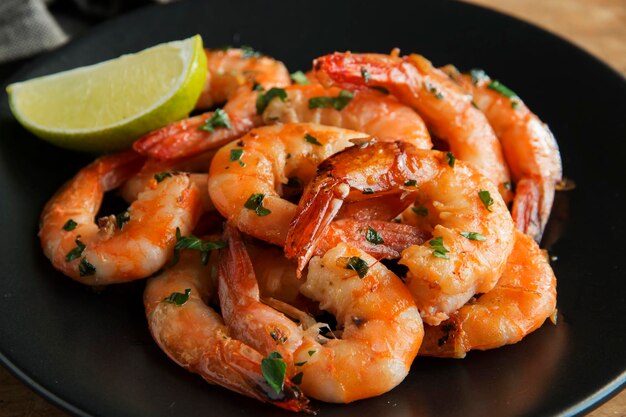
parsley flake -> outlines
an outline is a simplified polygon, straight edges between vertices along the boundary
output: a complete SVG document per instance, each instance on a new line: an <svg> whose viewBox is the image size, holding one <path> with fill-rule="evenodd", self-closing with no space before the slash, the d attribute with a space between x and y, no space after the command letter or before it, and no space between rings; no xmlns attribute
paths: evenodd
<svg viewBox="0 0 626 417"><path fill-rule="evenodd" d="M67 262L73 261L81 256L86 247L86 245L80 241L80 236L78 236L75 240L75 242L77 246L71 250L67 253L65 258Z"/></svg>
<svg viewBox="0 0 626 417"><path fill-rule="evenodd" d="M96 268L92 264L88 262L86 258L82 258L79 265L79 273L81 277L86 276L94 275L96 271Z"/></svg>
<svg viewBox="0 0 626 417"><path fill-rule="evenodd" d="M308 351L307 352L309 356L310 357L317 352L314 350L310 350Z"/></svg>
<svg viewBox="0 0 626 417"><path fill-rule="evenodd" d="M299 385L302 383L303 373L304 372L299 372L291 378L291 380L294 384Z"/></svg>
<svg viewBox="0 0 626 417"><path fill-rule="evenodd" d="M241 160L244 150L242 149L231 149L230 154L230 161L233 162L237 161L241 167L245 167L245 163Z"/></svg>
<svg viewBox="0 0 626 417"><path fill-rule="evenodd" d="M362 191L363 194L374 194L374 192L372 188L364 188Z"/></svg>
<svg viewBox="0 0 626 417"><path fill-rule="evenodd" d="M439 100L441 100L445 97L443 93L438 90L435 86L429 83L425 83L425 86L428 92L434 94L435 98Z"/></svg>
<svg viewBox="0 0 626 417"><path fill-rule="evenodd" d="M369 267L366 261L365 261L359 257L354 256L350 257L346 265L346 269L350 269L356 271L360 279L364 278L368 271Z"/></svg>
<svg viewBox="0 0 626 417"><path fill-rule="evenodd" d="M224 110L217 108L209 119L206 120L204 125L198 127L198 129L210 132L214 132L215 128L221 127L224 128L231 129L232 127L228 114Z"/></svg>
<svg viewBox="0 0 626 417"><path fill-rule="evenodd" d="M361 73L365 83L367 84L371 79L371 76L369 72L365 67L361 67Z"/></svg>
<svg viewBox="0 0 626 417"><path fill-rule="evenodd" d="M494 201L489 192L490 191L484 190L480 190L478 193L480 199L483 204L488 211L491 212L490 206L494 203Z"/></svg>
<svg viewBox="0 0 626 417"><path fill-rule="evenodd" d="M420 206L416 207L412 207L412 211L419 216L424 217L428 216L428 209L424 206Z"/></svg>
<svg viewBox="0 0 626 417"><path fill-rule="evenodd" d="M73 219L69 219L64 225L62 228L66 231L70 231L74 230L77 226L77 224Z"/></svg>
<svg viewBox="0 0 626 417"><path fill-rule="evenodd" d="M267 357L262 359L261 364L261 369L263 377L273 390L279 395L283 390L283 389L287 365L282 359L282 355L277 352L271 352Z"/></svg>
<svg viewBox="0 0 626 417"><path fill-rule="evenodd" d="M130 220L130 214L127 210L115 216L117 217L116 218L116 224L118 229L122 231L123 226Z"/></svg>
<svg viewBox="0 0 626 417"><path fill-rule="evenodd" d="M306 77L305 73L299 70L291 74L290 75L291 79L297 84L302 85L309 85L310 83L309 79Z"/></svg>
<svg viewBox="0 0 626 417"><path fill-rule="evenodd" d="M383 244L384 240L380 233L376 231L376 230L369 226L368 227L366 233L366 240L375 245Z"/></svg>
<svg viewBox="0 0 626 417"><path fill-rule="evenodd" d="M518 97L516 93L501 83L497 80L493 80L487 87L497 92L510 99L517 99Z"/></svg>
<svg viewBox="0 0 626 417"><path fill-rule="evenodd" d="M354 96L354 94L346 90L342 90L337 97L332 97L324 96L314 97L309 99L309 109L322 108L327 108L331 107L336 109L336 110L340 111L347 106Z"/></svg>
<svg viewBox="0 0 626 417"><path fill-rule="evenodd" d="M261 193L253 193L244 204L244 207L251 210L254 210L258 216L264 216L268 215L272 212L263 206L262 203L265 195Z"/></svg>
<svg viewBox="0 0 626 417"><path fill-rule="evenodd" d="M250 46L246 45L242 45L240 48L242 51L242 57L245 58L252 58L261 57L263 54L260 52L255 50Z"/></svg>
<svg viewBox="0 0 626 417"><path fill-rule="evenodd" d="M479 241L484 241L486 240L485 236L477 232L460 232L460 235L470 240Z"/></svg>
<svg viewBox="0 0 626 417"><path fill-rule="evenodd" d="M159 183L163 181L163 180L167 178L172 177L172 174L168 172L161 172L156 174L155 173L154 177L158 184Z"/></svg>
<svg viewBox="0 0 626 417"><path fill-rule="evenodd" d="M203 265L207 265L211 251L214 250L226 247L226 242L222 241L205 241L193 235L185 236L186 237L181 236L180 228L176 227L176 243L174 247L174 252L171 264L171 266L175 265L179 260L180 256L180 251L186 249L198 251L201 253L201 261Z"/></svg>
<svg viewBox="0 0 626 417"><path fill-rule="evenodd" d="M259 93L257 98L256 103L257 114L261 115L265 110L271 101L275 98L279 98L282 102L286 102L287 96L286 89L273 87L265 93Z"/></svg>
<svg viewBox="0 0 626 417"><path fill-rule="evenodd" d="M439 236L440 237L433 238L429 243L430 247L434 249L432 254L436 257L445 259L449 259L448 255L446 254L450 251L444 246L443 240L443 237Z"/></svg>
<svg viewBox="0 0 626 417"><path fill-rule="evenodd" d="M323 146L315 137L307 133L304 138L305 141L314 145L321 146Z"/></svg>
<svg viewBox="0 0 626 417"><path fill-rule="evenodd" d="M447 152L446 156L448 164L450 167L454 167L454 166L456 159L454 155L450 152Z"/></svg>
<svg viewBox="0 0 626 417"><path fill-rule="evenodd" d="M183 305L188 301L191 291L192 290L188 288L184 290L184 293L174 292L162 300L162 302L171 303L169 304L174 304L179 307Z"/></svg>
<svg viewBox="0 0 626 417"><path fill-rule="evenodd" d="M404 185L407 186L415 186L413 187L417 186L417 181L413 179L411 180L409 180L405 181Z"/></svg>

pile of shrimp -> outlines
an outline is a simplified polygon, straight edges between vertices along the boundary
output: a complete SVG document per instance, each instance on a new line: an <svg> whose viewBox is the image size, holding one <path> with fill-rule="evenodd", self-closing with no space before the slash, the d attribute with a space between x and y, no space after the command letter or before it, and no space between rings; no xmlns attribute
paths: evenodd
<svg viewBox="0 0 626 417"><path fill-rule="evenodd" d="M561 172L560 154L552 133L516 94L478 69L465 75L451 66L437 68L421 55L335 53L315 59L311 71L290 74L283 63L247 48L207 50L208 78L196 108L212 109L140 137L128 151L101 157L82 169L57 192L43 209L39 234L45 255L60 272L88 286L102 286L147 278L144 299L147 322L155 342L176 363L212 383L287 410L313 412L308 398L340 404L383 394L402 382L417 355L463 358L469 350L486 350L518 342L556 313L556 279L544 252L537 244L546 225ZM126 212L97 218L104 193L115 189L130 204Z"/></svg>

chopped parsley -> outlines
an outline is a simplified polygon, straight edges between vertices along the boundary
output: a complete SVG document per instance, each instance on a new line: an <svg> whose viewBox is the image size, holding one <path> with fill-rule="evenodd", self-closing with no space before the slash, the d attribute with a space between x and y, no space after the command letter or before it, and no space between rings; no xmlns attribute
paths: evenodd
<svg viewBox="0 0 626 417"><path fill-rule="evenodd" d="M484 241L486 240L485 236L477 232L460 232L460 235L470 240L479 241Z"/></svg>
<svg viewBox="0 0 626 417"><path fill-rule="evenodd" d="M314 350L310 350L308 351L307 352L309 356L310 357L317 352Z"/></svg>
<svg viewBox="0 0 626 417"><path fill-rule="evenodd" d="M314 145L321 146L323 146L315 137L307 133L304 137L304 139L305 141Z"/></svg>
<svg viewBox="0 0 626 417"><path fill-rule="evenodd" d="M302 383L303 373L304 372L299 372L291 378L291 380L294 384L299 385Z"/></svg>
<svg viewBox="0 0 626 417"><path fill-rule="evenodd" d="M435 99L441 100L445 97L443 93L439 91L436 87L429 83L425 83L425 86L428 92L432 93L437 98Z"/></svg>
<svg viewBox="0 0 626 417"><path fill-rule="evenodd" d="M241 167L245 167L245 163L241 160L242 154L243 156L244 150L242 149L231 149L230 154L230 161L233 162L237 161Z"/></svg>
<svg viewBox="0 0 626 417"><path fill-rule="evenodd" d="M518 109L520 105L520 101L516 99L512 99L511 102L511 108L514 109Z"/></svg>
<svg viewBox="0 0 626 417"><path fill-rule="evenodd" d="M161 172L154 175L154 179L158 182L157 183L163 182L162 181L167 178L172 177L172 174L168 172Z"/></svg>
<svg viewBox="0 0 626 417"><path fill-rule="evenodd" d="M162 300L162 302L171 303L169 304L174 304L177 306L181 306L185 304L188 300L191 292L191 289L188 288L184 290L184 293L174 292Z"/></svg>
<svg viewBox="0 0 626 417"><path fill-rule="evenodd" d="M78 236L75 240L75 242L77 246L71 250L67 253L65 258L67 262L73 261L81 256L86 247L86 245L80 241L80 236Z"/></svg>
<svg viewBox="0 0 626 417"><path fill-rule="evenodd" d="M261 193L253 193L244 204L244 207L251 210L254 210L258 216L264 216L268 215L272 212L263 206L262 203L265 195Z"/></svg>
<svg viewBox="0 0 626 417"><path fill-rule="evenodd" d="M193 235L185 236L186 237L181 236L181 232L179 226L176 229L176 243L174 247L174 252L171 264L171 266L175 265L179 260L181 250L187 249L201 252L201 261L203 265L207 265L211 251L214 250L226 247L226 242L222 241L205 241Z"/></svg>
<svg viewBox="0 0 626 417"><path fill-rule="evenodd" d="M424 217L428 216L428 209L424 206L420 206L416 207L412 207L412 211L419 216Z"/></svg>
<svg viewBox="0 0 626 417"><path fill-rule="evenodd" d="M251 46L245 45L243 45L239 48L242 50L242 57L245 58L252 58L261 57L263 54L261 52L254 50Z"/></svg>
<svg viewBox="0 0 626 417"><path fill-rule="evenodd" d="M122 231L123 226L130 220L130 214L127 210L115 216L117 217L116 218L116 224L118 229Z"/></svg>
<svg viewBox="0 0 626 417"><path fill-rule="evenodd" d="M263 91L264 89L262 85L255 80L252 85L252 91Z"/></svg>
<svg viewBox="0 0 626 417"><path fill-rule="evenodd" d="M82 258L79 265L79 273L81 277L86 276L94 275L96 271L96 268L92 264L88 262L86 258Z"/></svg>
<svg viewBox="0 0 626 417"><path fill-rule="evenodd" d="M363 194L374 194L374 192L372 188L364 188L362 191Z"/></svg>
<svg viewBox="0 0 626 417"><path fill-rule="evenodd" d="M375 245L383 244L384 240L380 233L376 231L376 230L369 226L368 227L366 233L366 240Z"/></svg>
<svg viewBox="0 0 626 417"><path fill-rule="evenodd" d="M489 192L489 191L485 190L481 190L477 193L481 201L487 210L490 212L492 211L490 207L494 202L494 201Z"/></svg>
<svg viewBox="0 0 626 417"><path fill-rule="evenodd" d="M417 186L417 181L413 179L411 180L409 180L405 181L404 185L407 186L415 186L413 187Z"/></svg>
<svg viewBox="0 0 626 417"><path fill-rule="evenodd" d="M350 269L356 271L360 279L364 278L368 271L369 267L366 261L365 261L359 257L354 256L350 257L346 265L346 269Z"/></svg>
<svg viewBox="0 0 626 417"><path fill-rule="evenodd" d="M263 377L273 390L279 395L283 390L283 389L287 365L282 359L282 355L277 352L271 352L267 357L262 359L261 364L261 369Z"/></svg>
<svg viewBox="0 0 626 417"><path fill-rule="evenodd" d="M309 109L322 108L327 108L331 107L339 111L340 111L347 106L354 96L350 91L342 90L337 97L332 97L324 96L314 97L309 99Z"/></svg>
<svg viewBox="0 0 626 417"><path fill-rule="evenodd" d="M447 152L446 156L448 164L450 167L454 167L454 166L456 159L454 155L450 152Z"/></svg>
<svg viewBox="0 0 626 417"><path fill-rule="evenodd" d="M287 96L286 89L273 87L265 93L259 93L256 102L256 106L257 114L261 115L265 110L271 101L275 98L279 98L282 102L286 102Z"/></svg>
<svg viewBox="0 0 626 417"><path fill-rule="evenodd" d="M365 83L367 84L371 79L371 76L369 72L365 67L361 67L361 73Z"/></svg>
<svg viewBox="0 0 626 417"><path fill-rule="evenodd" d="M221 127L224 128L231 129L232 127L228 114L224 110L217 108L209 119L206 120L204 125L198 127L198 129L210 132L214 132L215 128Z"/></svg>
<svg viewBox="0 0 626 417"><path fill-rule="evenodd" d="M516 93L501 83L497 80L494 80L489 83L487 87L497 92L510 99L517 99L518 97Z"/></svg>
<svg viewBox="0 0 626 417"><path fill-rule="evenodd" d="M309 85L310 83L309 79L306 77L305 73L299 70L291 74L290 75L291 79L297 84L302 85Z"/></svg>
<svg viewBox="0 0 626 417"><path fill-rule="evenodd" d="M440 237L433 238L429 243L429 244L433 250L433 255L436 257L445 259L449 259L448 255L446 254L450 251L444 246L443 239L443 237L439 236Z"/></svg>
<svg viewBox="0 0 626 417"><path fill-rule="evenodd" d="M69 219L64 225L62 228L66 231L70 231L74 230L77 226L77 224L73 219Z"/></svg>

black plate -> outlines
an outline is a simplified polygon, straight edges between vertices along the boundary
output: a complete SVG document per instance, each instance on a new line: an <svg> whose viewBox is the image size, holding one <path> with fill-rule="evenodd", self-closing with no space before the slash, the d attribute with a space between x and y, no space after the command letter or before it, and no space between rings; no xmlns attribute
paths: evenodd
<svg viewBox="0 0 626 417"><path fill-rule="evenodd" d="M566 175L578 184L574 191L559 194L554 218L544 243L558 259L553 265L558 278L558 306L562 318L557 326L547 324L519 344L488 352L471 352L465 360L416 359L409 377L389 394L348 405L321 404L322 416L392 415L397 416L475 416L572 415L588 411L618 391L626 382L626 258L622 242L626 234L623 159L626 154L626 84L622 77L594 58L566 42L528 24L488 10L457 2L336 2L260 2L250 1L215 2L193 1L148 8L101 25L87 35L21 69L11 82L97 62L163 42L201 33L207 46L248 44L286 62L291 70L308 68L312 58L335 50L388 51L393 47L422 53L439 66L451 62L463 69L481 67L519 93L533 110L549 123L560 143ZM90 158L52 147L28 134L11 118L4 94L0 103L0 198L2 235L0 273L0 358L11 371L49 400L78 415L129 416L281 415L286 413L208 384L169 361L149 337L141 302L143 283L110 287L99 294L58 274L42 254L36 236L38 214L47 198Z"/></svg>

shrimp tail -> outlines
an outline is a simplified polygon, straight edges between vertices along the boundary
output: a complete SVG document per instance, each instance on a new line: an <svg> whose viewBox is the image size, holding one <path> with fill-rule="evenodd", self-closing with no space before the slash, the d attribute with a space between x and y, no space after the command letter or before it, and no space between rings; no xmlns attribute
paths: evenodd
<svg viewBox="0 0 626 417"><path fill-rule="evenodd" d="M524 178L517 183L514 201L513 200L512 216L517 228L524 233L532 237L535 241L539 242L550 211L549 207L546 214L542 209L540 203L541 197L540 184L532 178Z"/></svg>
<svg viewBox="0 0 626 417"><path fill-rule="evenodd" d="M336 198L335 192L336 180L332 178L322 178L321 181L314 181L305 191L301 199L304 203L291 223L285 245L285 254L287 258L297 260L298 267L297 272L299 277L309 260L315 253L321 241L326 235L332 221L343 204L343 200Z"/></svg>

